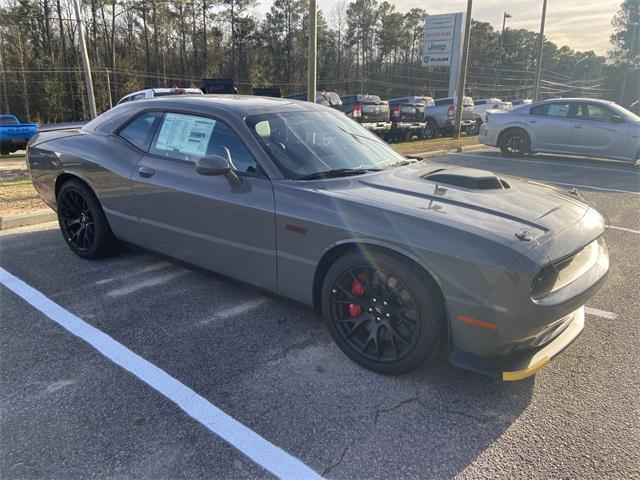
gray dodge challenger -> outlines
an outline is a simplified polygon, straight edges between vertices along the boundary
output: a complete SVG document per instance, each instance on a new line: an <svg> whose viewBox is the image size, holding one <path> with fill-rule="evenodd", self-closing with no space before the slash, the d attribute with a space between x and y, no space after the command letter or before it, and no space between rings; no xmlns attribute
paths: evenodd
<svg viewBox="0 0 640 480"><path fill-rule="evenodd" d="M517 380L534 374L580 335L584 325L584 306L607 277L609 258L603 236L605 221L578 193L484 171L408 159L342 113L308 102L252 96L196 96L154 99L127 103L109 110L81 128L43 129L29 143L27 157L33 183L42 199L57 212L62 236L72 251L85 259L112 255L120 245L137 246L316 307L339 348L356 363L380 373L399 374L416 368L443 348L454 365L504 380Z"/></svg>

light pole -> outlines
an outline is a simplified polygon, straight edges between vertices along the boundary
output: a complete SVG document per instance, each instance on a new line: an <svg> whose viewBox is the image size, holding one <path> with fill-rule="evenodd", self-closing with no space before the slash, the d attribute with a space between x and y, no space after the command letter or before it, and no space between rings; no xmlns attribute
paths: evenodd
<svg viewBox="0 0 640 480"><path fill-rule="evenodd" d="M79 43L81 56L84 68L85 80L86 84L90 116L93 120L97 115L93 84L91 70L86 44L84 33L84 27L82 21L79 0L74 0L74 5L78 26Z"/></svg>
<svg viewBox="0 0 640 480"><path fill-rule="evenodd" d="M538 50L537 61L537 68L534 87L534 96L533 100L536 101L538 100L540 84L543 52L544 38L544 33L546 13L547 0L543 0L543 7L542 11Z"/></svg>
<svg viewBox="0 0 640 480"><path fill-rule="evenodd" d="M503 63L502 59L504 54L503 50L504 40L504 34L506 22L506 18L513 18L511 14L510 14L505 11L503 14L503 21L502 28L500 36L500 50L499 48L500 61L499 62L501 67ZM500 81L500 69L496 68L496 79L494 91L494 96L497 96L497 93ZM499 63L496 59L496 65Z"/></svg>

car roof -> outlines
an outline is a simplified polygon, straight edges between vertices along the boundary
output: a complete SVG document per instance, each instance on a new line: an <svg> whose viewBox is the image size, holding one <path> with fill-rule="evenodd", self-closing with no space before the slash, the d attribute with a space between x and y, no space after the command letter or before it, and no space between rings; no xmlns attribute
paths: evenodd
<svg viewBox="0 0 640 480"><path fill-rule="evenodd" d="M234 113L240 116L258 115L267 113L284 112L292 112L321 110L326 111L328 107L305 101L292 99L260 96L229 94L207 94L203 95L184 95L156 97L130 103L140 110L151 108L167 109L188 107L194 111L228 113Z"/></svg>
<svg viewBox="0 0 640 480"><path fill-rule="evenodd" d="M541 101L535 103L540 104L556 102L585 102L598 103L602 104L607 105L614 103L608 100L580 97L569 97L565 98L559 97L561 98L556 98L548 99Z"/></svg>

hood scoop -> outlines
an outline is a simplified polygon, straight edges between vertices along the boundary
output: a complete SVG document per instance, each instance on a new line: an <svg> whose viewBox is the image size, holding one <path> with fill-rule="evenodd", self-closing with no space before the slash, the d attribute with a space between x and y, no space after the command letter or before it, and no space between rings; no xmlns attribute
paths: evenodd
<svg viewBox="0 0 640 480"><path fill-rule="evenodd" d="M502 190L510 188L509 184L491 172L483 170L460 167L452 167L454 168L439 169L426 174L420 178L439 184L446 185L472 190Z"/></svg>

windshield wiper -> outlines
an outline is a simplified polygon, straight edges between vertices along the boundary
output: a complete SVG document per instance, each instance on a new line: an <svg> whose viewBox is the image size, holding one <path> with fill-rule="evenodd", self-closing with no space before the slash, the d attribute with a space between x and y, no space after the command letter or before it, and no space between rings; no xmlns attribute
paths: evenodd
<svg viewBox="0 0 640 480"><path fill-rule="evenodd" d="M387 168L391 168L399 166L403 166L411 164L416 163L421 160L414 157L408 157L407 159L401 160L393 163Z"/></svg>
<svg viewBox="0 0 640 480"><path fill-rule="evenodd" d="M366 173L371 172L379 171L382 169L372 168L342 168L338 169L335 169L317 172L307 175L300 177L299 180L309 180L331 178L335 178L345 176L357 175Z"/></svg>

